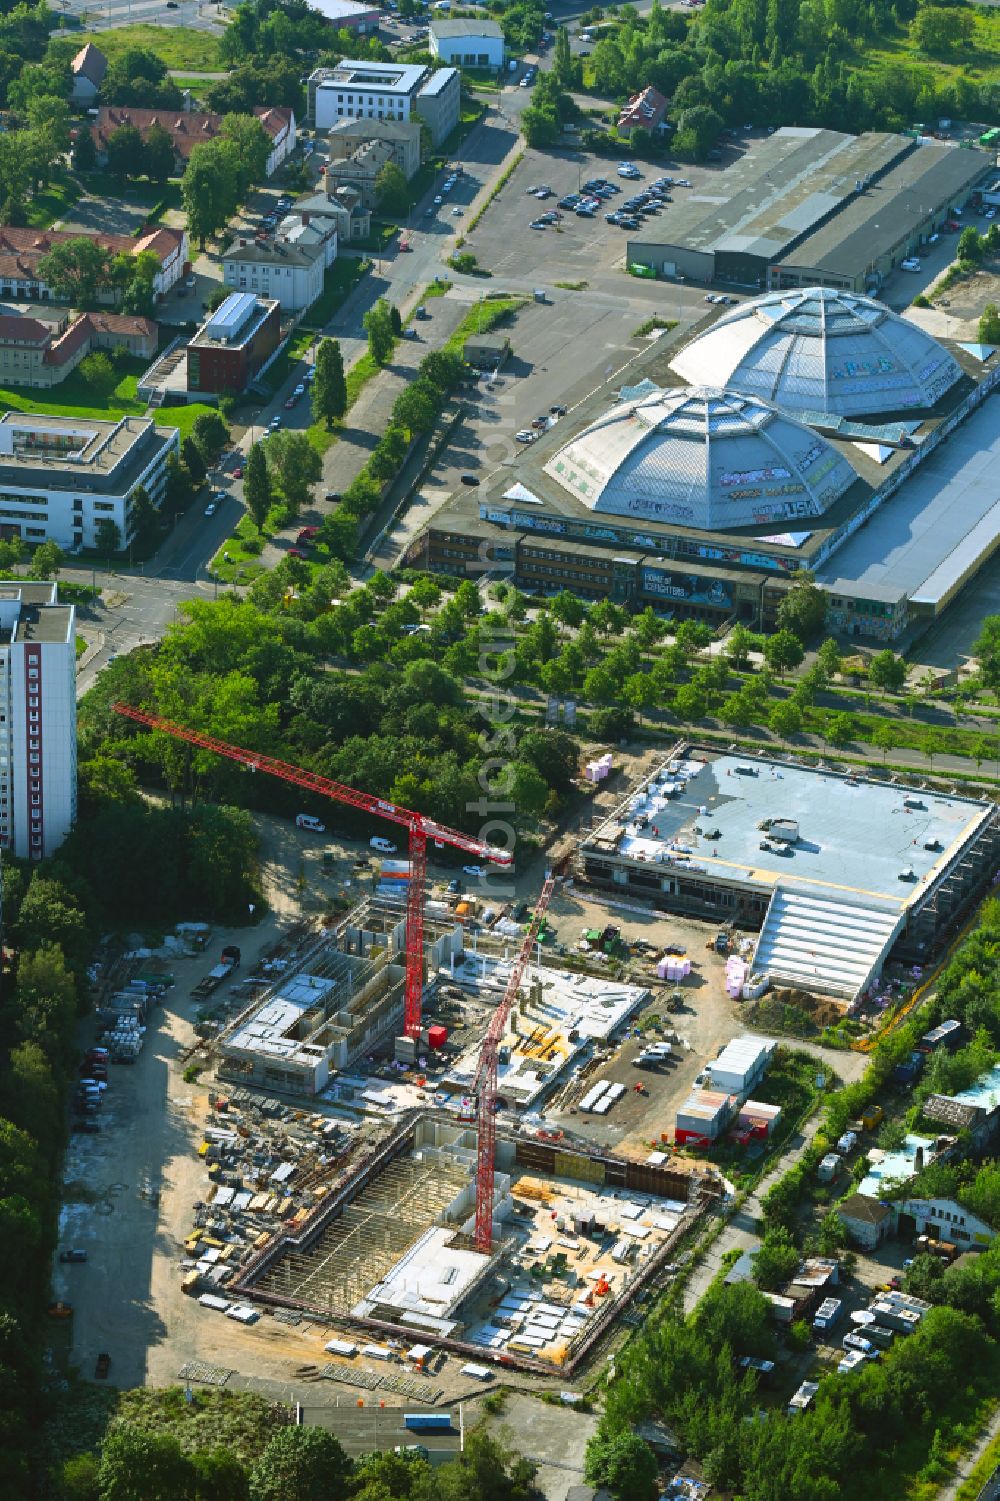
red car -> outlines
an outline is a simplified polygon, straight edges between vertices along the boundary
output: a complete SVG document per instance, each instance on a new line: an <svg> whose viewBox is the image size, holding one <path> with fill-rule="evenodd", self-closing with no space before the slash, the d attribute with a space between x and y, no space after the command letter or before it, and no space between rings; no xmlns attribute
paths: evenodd
<svg viewBox="0 0 1000 1501"><path fill-rule="evenodd" d="M243 465L237 465L232 472L234 478L239 479L243 476Z"/></svg>
<svg viewBox="0 0 1000 1501"><path fill-rule="evenodd" d="M301 560L305 560L305 555L299 548L289 548L285 556Z"/></svg>
<svg viewBox="0 0 1000 1501"><path fill-rule="evenodd" d="M313 541L318 536L319 528L316 526L308 526L300 530L295 541L300 544L307 544Z"/></svg>

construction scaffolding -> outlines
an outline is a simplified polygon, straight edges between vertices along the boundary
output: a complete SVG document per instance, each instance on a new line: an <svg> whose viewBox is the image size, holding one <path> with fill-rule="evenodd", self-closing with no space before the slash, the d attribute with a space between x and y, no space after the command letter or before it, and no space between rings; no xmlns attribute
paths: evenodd
<svg viewBox="0 0 1000 1501"><path fill-rule="evenodd" d="M431 1162L412 1157L400 1157L390 1162L324 1230L308 1249L289 1249L269 1266L256 1284L256 1291L307 1304L316 1310L344 1316L368 1295L426 1230L436 1223L469 1181L468 1167L441 1157Z"/></svg>

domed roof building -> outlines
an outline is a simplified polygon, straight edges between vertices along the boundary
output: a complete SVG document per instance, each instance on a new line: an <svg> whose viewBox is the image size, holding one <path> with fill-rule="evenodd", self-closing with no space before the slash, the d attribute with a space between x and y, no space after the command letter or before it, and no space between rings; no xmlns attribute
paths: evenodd
<svg viewBox="0 0 1000 1501"><path fill-rule="evenodd" d="M869 297L830 288L809 288L775 292L747 301L724 316L677 354L670 366L682 380L696 385L709 381L769 402L790 414L825 413L851 419L930 409L963 375L957 361L928 333Z"/></svg>
<svg viewBox="0 0 1000 1501"><path fill-rule="evenodd" d="M846 459L813 430L758 399L712 386L653 391L637 400L622 400L560 448L545 466L545 473L594 512L690 526L701 530L718 531L822 515L856 480L856 473Z"/></svg>

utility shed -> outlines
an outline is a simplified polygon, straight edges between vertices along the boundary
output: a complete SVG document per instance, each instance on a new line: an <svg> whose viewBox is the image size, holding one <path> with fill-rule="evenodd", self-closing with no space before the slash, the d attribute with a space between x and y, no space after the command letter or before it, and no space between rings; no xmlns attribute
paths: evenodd
<svg viewBox="0 0 1000 1501"><path fill-rule="evenodd" d="M480 369L498 369L511 353L510 340L501 335L485 334L477 334L466 339L463 348L463 357L468 364Z"/></svg>
<svg viewBox="0 0 1000 1501"><path fill-rule="evenodd" d="M874 1249L888 1234L892 1225L892 1211L878 1200L856 1193L849 1196L837 1206L837 1214L853 1242L865 1249Z"/></svg>

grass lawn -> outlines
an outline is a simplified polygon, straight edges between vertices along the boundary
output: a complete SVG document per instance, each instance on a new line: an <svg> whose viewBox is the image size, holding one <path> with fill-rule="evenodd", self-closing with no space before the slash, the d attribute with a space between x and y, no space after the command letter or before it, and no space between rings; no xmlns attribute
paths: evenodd
<svg viewBox="0 0 1000 1501"><path fill-rule="evenodd" d="M969 49L956 54L950 59L934 58L917 50L906 29L901 27L895 37L880 37L865 44L864 50L857 53L856 70L865 73L880 72L890 68L903 66L912 72L922 73L935 82L947 82L959 74L981 81L1000 80L1000 15L990 8L974 6L971 11L975 24L974 40Z"/></svg>
<svg viewBox="0 0 1000 1501"><path fill-rule="evenodd" d="M106 199L146 209L162 204L166 208L181 208L182 204L179 179L160 184L145 180L123 183L120 179L105 171L95 171L80 175L89 196L99 199Z"/></svg>
<svg viewBox="0 0 1000 1501"><path fill-rule="evenodd" d="M112 62L129 48L140 48L154 52L165 62L168 68L193 72L226 71L219 55L219 38L204 31L184 27L144 23L134 24L89 34L83 33L80 38L81 45L91 40Z"/></svg>
<svg viewBox="0 0 1000 1501"><path fill-rule="evenodd" d="M476 304L464 318L444 347L444 351L461 355L466 338L474 334L489 332L511 313L526 305L528 298L521 296L486 297Z"/></svg>
<svg viewBox="0 0 1000 1501"><path fill-rule="evenodd" d="M265 524L263 535L258 529L249 514L244 514L231 537L227 539L210 564L210 573L223 583L249 584L267 570L260 560L260 550L274 529Z"/></svg>
<svg viewBox="0 0 1000 1501"><path fill-rule="evenodd" d="M65 174L60 173L48 186L33 195L27 203L27 221L29 227L43 229L50 227L53 223L65 217L81 195L80 186Z"/></svg>
<svg viewBox="0 0 1000 1501"><path fill-rule="evenodd" d="M131 368L105 400L86 382L79 370L75 371L61 384L50 391L13 387L0 390L0 410L31 411L44 415L92 418L115 420L125 415L142 415L147 405L138 399L136 393L138 375L145 367L145 361L130 361Z"/></svg>
<svg viewBox="0 0 1000 1501"><path fill-rule="evenodd" d="M338 258L326 274L323 292L307 311L302 327L311 330L321 329L331 320L353 288L370 267L371 261L362 257L344 256Z"/></svg>

